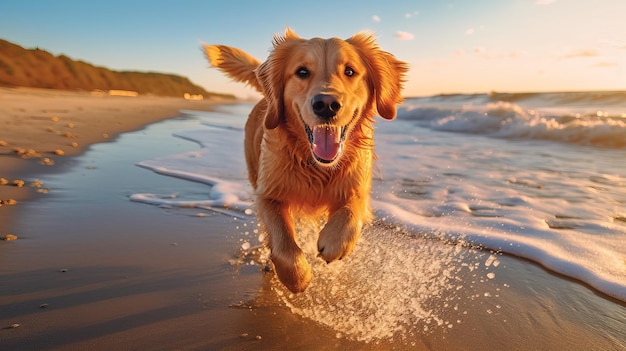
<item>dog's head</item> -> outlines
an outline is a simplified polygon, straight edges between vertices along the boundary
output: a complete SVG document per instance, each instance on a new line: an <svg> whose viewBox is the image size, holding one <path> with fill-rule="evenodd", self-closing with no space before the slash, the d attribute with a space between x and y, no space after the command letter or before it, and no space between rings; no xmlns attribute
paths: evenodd
<svg viewBox="0 0 626 351"><path fill-rule="evenodd" d="M381 50L371 35L360 33L346 40L335 38L327 39L315 38L307 40L301 38L288 28L285 35L274 37L274 47L267 60L258 67L256 74L268 104L265 119L265 128L270 129L276 128L282 123L287 124L309 142L313 158L322 166L333 166L340 158L346 144L355 128L365 119L370 119L376 113L386 119L393 119L396 115L396 105L402 101L401 90L407 65L388 53Z"/></svg>

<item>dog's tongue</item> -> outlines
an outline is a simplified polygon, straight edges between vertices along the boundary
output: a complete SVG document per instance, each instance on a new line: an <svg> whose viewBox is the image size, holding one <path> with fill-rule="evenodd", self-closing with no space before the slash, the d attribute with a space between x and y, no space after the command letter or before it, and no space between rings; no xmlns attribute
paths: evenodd
<svg viewBox="0 0 626 351"><path fill-rule="evenodd" d="M319 158L323 160L330 161L334 160L340 151L341 127L329 126L317 126L313 128L313 153Z"/></svg>

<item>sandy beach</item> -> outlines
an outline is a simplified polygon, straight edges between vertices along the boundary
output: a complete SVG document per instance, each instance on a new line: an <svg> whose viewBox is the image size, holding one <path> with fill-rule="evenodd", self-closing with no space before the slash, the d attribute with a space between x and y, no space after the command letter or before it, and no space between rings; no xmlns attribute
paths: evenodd
<svg viewBox="0 0 626 351"><path fill-rule="evenodd" d="M427 350L559 350L563 349L616 350L625 348L626 305L576 281L553 274L530 261L468 247L454 248L454 263L477 268L458 273L468 285L432 303L431 309L441 311L441 323L407 325L391 338L367 338L351 335L293 312L285 302L290 300L271 273L264 273L253 250L249 256L241 256L241 241L252 223L218 213L156 207L128 201L129 194L156 188L192 194L206 193L205 185L159 176L134 165L152 154L145 154L152 146L143 144L142 135L162 135L159 147L176 152L197 148L195 144L167 137L177 122L193 124L193 120L174 120L181 110L209 111L224 101L186 101L181 98L93 96L87 93L1 88L0 93L0 174L8 183L0 186L0 237L13 233L18 240L0 241L0 350ZM451 244L424 239L422 244L435 252ZM377 299L385 305L385 297L370 291L363 299ZM364 231L364 239L377 235L382 226ZM367 255L356 248L354 258ZM14 180L24 180L24 187L15 186ZM451 303L455 308L442 308Z"/></svg>
<svg viewBox="0 0 626 351"><path fill-rule="evenodd" d="M42 191L37 183L33 184L37 174L59 171L70 156L81 154L92 144L114 140L119 133L136 130L149 123L176 116L181 109L207 110L219 103L213 100L199 101L187 101L183 99L145 96L135 97L111 96L104 94L28 88L0 88L0 171L0 178L4 178L9 185L0 187L0 199L10 203L19 202ZM0 212L0 221L3 225L2 238L6 235L13 217L11 206L4 206ZM32 180L21 186L15 186L14 182L23 181L26 176Z"/></svg>

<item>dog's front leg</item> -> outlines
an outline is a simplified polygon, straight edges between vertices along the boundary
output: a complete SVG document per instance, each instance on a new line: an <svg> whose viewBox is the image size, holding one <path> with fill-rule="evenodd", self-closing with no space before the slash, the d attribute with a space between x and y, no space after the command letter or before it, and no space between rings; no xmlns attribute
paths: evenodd
<svg viewBox="0 0 626 351"><path fill-rule="evenodd" d="M318 240L318 246L319 256L329 263L335 260L344 258L351 253L360 235L364 221L368 220L370 211L365 202L357 200L355 200L331 212L328 222L321 231Z"/></svg>
<svg viewBox="0 0 626 351"><path fill-rule="evenodd" d="M311 268L302 250L297 244L295 240L295 231L294 224L287 205L279 201L262 198L259 198L257 204L259 216L269 237L269 245L271 252L271 258L275 268L279 280L291 291L295 293L304 291L308 285L312 277Z"/></svg>

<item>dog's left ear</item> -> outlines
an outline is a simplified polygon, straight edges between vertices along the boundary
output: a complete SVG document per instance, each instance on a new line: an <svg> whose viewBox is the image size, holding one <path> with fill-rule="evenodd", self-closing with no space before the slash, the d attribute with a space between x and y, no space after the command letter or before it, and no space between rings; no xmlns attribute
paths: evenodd
<svg viewBox="0 0 626 351"><path fill-rule="evenodd" d="M283 93L284 87L281 79L277 78L278 70L274 61L270 55L267 61L261 64L255 71L257 79L260 84L262 91L267 103L267 107L265 112L264 123L266 129L273 129L277 127L280 121L284 119L284 108Z"/></svg>
<svg viewBox="0 0 626 351"><path fill-rule="evenodd" d="M376 99L376 107L379 115L384 118L391 120L396 117L396 105L403 101L401 93L402 86L405 81L405 74L408 70L408 66L406 63L396 59L393 55L380 49L374 38L371 34L362 32L356 34L346 41L353 45L358 51L368 70L368 81Z"/></svg>
<svg viewBox="0 0 626 351"><path fill-rule="evenodd" d="M293 31L289 28L287 28L284 36L274 35L273 48L267 60L260 65L255 71L257 79L262 89L262 92L267 102L267 109L265 115L264 123L266 129L273 129L278 127L279 123L285 119L284 112L284 100L283 96L284 88L284 64L289 56L290 51L292 44L303 40Z"/></svg>

